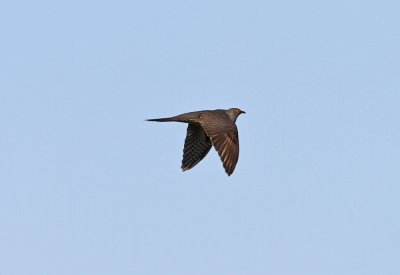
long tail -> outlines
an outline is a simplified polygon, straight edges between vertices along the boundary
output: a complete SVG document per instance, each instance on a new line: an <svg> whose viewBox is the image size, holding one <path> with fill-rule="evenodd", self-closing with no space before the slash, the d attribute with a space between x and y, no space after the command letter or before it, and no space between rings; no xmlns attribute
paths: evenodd
<svg viewBox="0 0 400 275"><path fill-rule="evenodd" d="M162 118L152 119L148 119L145 121L149 121L162 122L172 122L177 120L173 118L175 117L171 117L169 118Z"/></svg>
<svg viewBox="0 0 400 275"><path fill-rule="evenodd" d="M147 120L147 121L164 122L178 122L187 123L194 122L198 116L198 113L196 112L191 112L193 113L189 113L181 114L176 116L164 118L148 119Z"/></svg>

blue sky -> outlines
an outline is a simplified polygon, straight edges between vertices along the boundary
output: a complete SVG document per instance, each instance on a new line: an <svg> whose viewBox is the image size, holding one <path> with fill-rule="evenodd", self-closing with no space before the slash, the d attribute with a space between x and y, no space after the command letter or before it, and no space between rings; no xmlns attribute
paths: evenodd
<svg viewBox="0 0 400 275"><path fill-rule="evenodd" d="M172 1L8 1L0 5L0 217L0 274L337 274L400 274L400 143L400 35L399 2L393 1ZM170 116L189 111L238 107L248 112L238 119L241 153L234 175L227 177L215 150L192 170L182 173L180 167L186 125L177 123L147 123L146 118Z"/></svg>

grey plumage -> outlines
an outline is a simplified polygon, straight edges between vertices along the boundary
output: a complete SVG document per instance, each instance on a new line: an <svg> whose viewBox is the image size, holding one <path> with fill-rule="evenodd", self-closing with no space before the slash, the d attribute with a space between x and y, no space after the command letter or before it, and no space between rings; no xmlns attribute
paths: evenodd
<svg viewBox="0 0 400 275"><path fill-rule="evenodd" d="M149 119L146 121L167 122L179 122L188 123L187 133L184 146L182 165L181 167L183 171L191 169L205 157L213 145L221 158L225 171L228 175L232 174L238 161L239 153L239 144L238 131L235 123L238 116L244 112L237 108L232 108L227 110L218 109L216 110L208 110L186 113L167 118Z"/></svg>

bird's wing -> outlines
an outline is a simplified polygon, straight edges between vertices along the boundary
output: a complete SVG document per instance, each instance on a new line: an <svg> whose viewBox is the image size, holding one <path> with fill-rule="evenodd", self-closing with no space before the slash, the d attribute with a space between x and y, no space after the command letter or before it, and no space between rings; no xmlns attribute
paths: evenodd
<svg viewBox="0 0 400 275"><path fill-rule="evenodd" d="M212 143L217 151L223 163L223 166L227 174L230 175L233 173L239 157L239 144L238 131L235 123L229 119L226 115L216 115L211 119L203 118L205 119L200 119L200 123L206 133L210 138Z"/></svg>
<svg viewBox="0 0 400 275"><path fill-rule="evenodd" d="M210 139L206 134L200 124L196 123L189 123L188 125L183 154L182 166L181 167L183 171L191 169L193 167L203 159L208 153L212 146Z"/></svg>

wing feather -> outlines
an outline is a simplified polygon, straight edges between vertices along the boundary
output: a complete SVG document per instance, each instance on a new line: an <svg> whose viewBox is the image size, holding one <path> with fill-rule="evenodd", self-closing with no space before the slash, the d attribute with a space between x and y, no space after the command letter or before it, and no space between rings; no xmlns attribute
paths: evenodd
<svg viewBox="0 0 400 275"><path fill-rule="evenodd" d="M221 159L224 168L227 174L230 175L232 174L236 166L239 156L239 144L238 131L236 126L234 122L230 120L227 116L225 117L222 116L215 120L209 120L205 119L200 121L200 123L206 133L210 138L212 143L217 151Z"/></svg>
<svg viewBox="0 0 400 275"><path fill-rule="evenodd" d="M181 167L183 171L188 170L192 168L197 164L207 155L210 150L212 146L210 139L204 131L200 124L196 123L189 123L188 125L183 154L182 166Z"/></svg>

